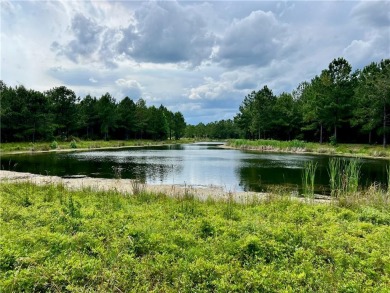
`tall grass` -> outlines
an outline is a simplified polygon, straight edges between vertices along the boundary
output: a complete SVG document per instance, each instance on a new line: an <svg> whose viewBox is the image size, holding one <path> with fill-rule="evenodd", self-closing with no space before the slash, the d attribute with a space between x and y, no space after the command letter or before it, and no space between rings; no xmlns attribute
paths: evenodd
<svg viewBox="0 0 390 293"><path fill-rule="evenodd" d="M387 174L387 194L390 195L390 166L389 164L386 168Z"/></svg>
<svg viewBox="0 0 390 293"><path fill-rule="evenodd" d="M328 174L329 172L331 194L333 197L337 197L351 193L356 193L359 188L359 182L361 166L361 161L357 158L349 160L337 158L331 158L329 161Z"/></svg>
<svg viewBox="0 0 390 293"><path fill-rule="evenodd" d="M351 160L346 164L345 172L346 176L345 175L346 180L345 184L345 189L347 193L355 193L358 191L359 183L360 171L361 167L361 163L359 159L356 158Z"/></svg>
<svg viewBox="0 0 390 293"><path fill-rule="evenodd" d="M145 183L138 179L135 179L131 181L132 191L134 196L139 196L146 192L145 191L146 188Z"/></svg>
<svg viewBox="0 0 390 293"><path fill-rule="evenodd" d="M330 184L331 196L337 197L337 192L339 189L341 185L341 178L339 174L341 168L340 166L341 162L339 158L331 158L329 161L328 173L329 173L330 180Z"/></svg>
<svg viewBox="0 0 390 293"><path fill-rule="evenodd" d="M190 185L188 187L186 183L184 187L184 192L183 196L179 197L180 206L179 210L186 216L192 216L196 214L196 208L197 202L194 194L191 189L192 189Z"/></svg>
<svg viewBox="0 0 390 293"><path fill-rule="evenodd" d="M302 175L302 183L303 193L305 197L309 197L313 198L314 196L314 191L315 175L317 167L317 163L315 163L311 161L310 161L306 163L305 164Z"/></svg>

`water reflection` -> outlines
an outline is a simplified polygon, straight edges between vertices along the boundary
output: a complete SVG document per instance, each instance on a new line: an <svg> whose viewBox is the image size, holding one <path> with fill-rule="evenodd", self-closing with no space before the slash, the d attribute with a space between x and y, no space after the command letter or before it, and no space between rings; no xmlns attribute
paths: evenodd
<svg viewBox="0 0 390 293"><path fill-rule="evenodd" d="M199 143L194 144L163 146L155 147L64 153L48 153L44 154L4 156L0 159L3 169L60 176L77 174L105 178L114 178L118 175L122 178L139 179L150 184L184 184L196 186L207 186L211 185L222 186L228 191L266 191L276 185L282 185L292 190L298 190L301 184L301 174L306 162L313 161L317 163L316 182L316 192L327 193L329 180L327 168L329 156L321 156L284 154L258 153L219 148L216 143ZM389 161L381 160L363 159L361 173L361 182L366 185L376 182L386 183L386 167Z"/></svg>

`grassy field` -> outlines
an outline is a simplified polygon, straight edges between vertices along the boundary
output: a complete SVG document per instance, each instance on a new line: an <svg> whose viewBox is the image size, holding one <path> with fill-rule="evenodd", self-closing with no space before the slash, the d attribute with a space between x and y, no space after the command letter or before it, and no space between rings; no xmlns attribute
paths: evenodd
<svg viewBox="0 0 390 293"><path fill-rule="evenodd" d="M390 149L377 145L353 144L338 144L334 146L324 143L324 144L300 141L298 140L287 141L267 140L256 140L236 139L227 141L227 145L235 148L246 149L250 149L264 151L276 151L299 152L306 152L322 154L341 155L346 155L362 157L367 157L390 158Z"/></svg>
<svg viewBox="0 0 390 293"><path fill-rule="evenodd" d="M175 140L156 141L150 140L134 140L120 141L116 140L106 141L102 140L94 141L77 141L63 142L65 141L40 142L32 143L28 142L0 143L0 153L26 152L45 151L54 151L74 149L87 149L110 148L124 147L141 146L146 146L167 144L184 143L192 142L194 140L182 139L177 141Z"/></svg>
<svg viewBox="0 0 390 293"><path fill-rule="evenodd" d="M124 195L116 192L72 191L53 185L41 187L28 183L13 184L2 182L0 186L0 286L2 292L358 292L390 292L390 213L389 194L376 188L328 204L300 203L280 194L271 195L267 201L242 204L234 203L229 197L223 202L212 201L200 202L189 194L184 198L172 198L162 194L148 194Z"/></svg>

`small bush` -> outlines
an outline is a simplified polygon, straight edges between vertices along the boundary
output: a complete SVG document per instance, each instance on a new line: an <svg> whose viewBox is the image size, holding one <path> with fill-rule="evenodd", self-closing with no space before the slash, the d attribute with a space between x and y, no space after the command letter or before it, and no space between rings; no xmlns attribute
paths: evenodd
<svg viewBox="0 0 390 293"><path fill-rule="evenodd" d="M70 143L70 147L73 149L77 148L77 144L75 140L72 140Z"/></svg>
<svg viewBox="0 0 390 293"><path fill-rule="evenodd" d="M54 140L50 145L50 148L53 149L57 149L58 148L58 144L57 141Z"/></svg>
<svg viewBox="0 0 390 293"><path fill-rule="evenodd" d="M366 207L362 209L360 217L360 220L365 222L369 222L373 224L386 225L390 225L390 216L388 213L384 213L374 208L368 207Z"/></svg>
<svg viewBox="0 0 390 293"><path fill-rule="evenodd" d="M214 236L215 232L215 229L210 222L203 220L200 227L200 234L202 238L206 239L206 238Z"/></svg>
<svg viewBox="0 0 390 293"><path fill-rule="evenodd" d="M337 145L337 140L335 136L333 134L329 139L330 145L335 146Z"/></svg>

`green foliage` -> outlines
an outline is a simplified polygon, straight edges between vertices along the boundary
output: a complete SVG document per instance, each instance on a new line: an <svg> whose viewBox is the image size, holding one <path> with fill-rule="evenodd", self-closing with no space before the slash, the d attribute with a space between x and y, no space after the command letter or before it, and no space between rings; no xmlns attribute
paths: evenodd
<svg viewBox="0 0 390 293"><path fill-rule="evenodd" d="M206 239L210 237L213 237L215 234L216 233L215 228L210 222L206 220L202 220L200 228L200 234L202 238Z"/></svg>
<svg viewBox="0 0 390 293"><path fill-rule="evenodd" d="M54 140L50 145L50 148L53 149L57 149L58 148L58 144L57 141Z"/></svg>
<svg viewBox="0 0 390 293"><path fill-rule="evenodd" d="M299 140L284 141L272 140L271 139L265 140L232 139L227 141L227 145L235 148L244 149L249 149L259 151L271 151L278 152L282 151L293 152L309 152L323 154L323 153L330 154L337 154L357 157L390 157L390 150L384 149L380 146L355 144L337 144L336 146L324 145L319 143L307 142Z"/></svg>
<svg viewBox="0 0 390 293"><path fill-rule="evenodd" d="M9 87L0 80L0 97L1 101L0 118L0 140L4 142L27 141L51 141L55 136L58 141L67 140L71 135L89 139L113 139L148 138L153 140L171 138L179 139L183 137L217 139L242 138L256 139L265 138L284 140L291 140L295 138L321 142L330 140L332 146L337 142L366 142L370 144L381 143L386 148L389 124L390 94L390 59L385 59L379 62L373 62L362 69L353 72L350 64L343 58L335 58L327 67L309 81L301 82L293 93L285 93L275 96L272 90L266 86L245 96L234 119L216 121L206 124L186 125L184 117L180 112L173 113L161 105L158 109L154 106L148 107L142 98L135 102L128 97L117 97L121 102L117 103L116 99L107 93L98 98L87 95L83 99L77 98L75 92L63 86L53 88L43 93L27 89L23 86ZM386 152L375 151L375 156L384 156Z"/></svg>
<svg viewBox="0 0 390 293"><path fill-rule="evenodd" d="M330 135L329 142L332 147L333 146L337 146L337 140L336 136L332 135L331 137Z"/></svg>
<svg viewBox="0 0 390 293"><path fill-rule="evenodd" d="M74 139L70 142L70 146L72 149L76 149L77 148L77 144L75 140Z"/></svg>
<svg viewBox="0 0 390 293"><path fill-rule="evenodd" d="M303 193L305 197L307 197L314 198L315 175L317 167L317 163L315 163L311 161L310 161L306 163L305 163L302 175L302 181Z"/></svg>
<svg viewBox="0 0 390 293"><path fill-rule="evenodd" d="M388 132L388 111L390 104L390 58L377 63L373 62L365 67L361 71L357 71L356 76L357 81L354 93L354 101L356 106L353 111L352 125L359 125L361 128L361 132L368 133L368 141L371 145L373 136L375 133L375 129L378 134L382 134L382 141L383 147L387 146L386 135Z"/></svg>
<svg viewBox="0 0 390 293"><path fill-rule="evenodd" d="M387 194L389 194L390 196L390 166L389 164L386 168L387 176Z"/></svg>
<svg viewBox="0 0 390 293"><path fill-rule="evenodd" d="M75 138L77 149L93 149L106 148L129 147L136 147L156 145L165 144L173 144L176 142L169 140L162 141L146 140L141 140L137 139L122 141L117 141L113 140L109 141L98 140L94 141L76 140ZM3 153L23 152L46 151L51 149L47 142L40 142L34 143L21 142L17 143L0 143L0 152ZM64 141L57 141L57 149L69 149L71 143ZM193 140L185 139L181 139L180 142L181 143L193 142Z"/></svg>
<svg viewBox="0 0 390 293"><path fill-rule="evenodd" d="M6 86L3 81L0 81L0 99L1 104L0 117L1 122L0 141L4 142L27 141L51 141L55 136L58 141L71 141L73 137L80 137L88 139L126 139L134 138L167 139L169 131L173 131L177 140L183 136L186 124L183 115L179 112L173 113L161 105L158 109L154 106L148 107L142 98L135 103L127 96L119 104L108 92L99 98L88 95L82 99L77 98L75 92L64 86L56 87L43 93L27 89L23 86L18 86L14 88Z"/></svg>
<svg viewBox="0 0 390 293"><path fill-rule="evenodd" d="M245 149L255 149L263 151L273 150L276 151L284 151L282 150L291 151L312 151L316 146L315 144L306 142L299 140L295 139L290 141L282 141L269 139L265 140L264 139L260 140L254 140L236 139L234 140L230 140L226 143L230 146Z"/></svg>
<svg viewBox="0 0 390 293"><path fill-rule="evenodd" d="M194 195L191 191L191 187L189 187L185 185L184 195L183 196L179 198L180 204L179 211L185 216L193 216L196 214L197 210L197 203Z"/></svg>
<svg viewBox="0 0 390 293"><path fill-rule="evenodd" d="M337 197L341 195L345 195L348 193L353 193L358 191L361 163L359 159L355 158L348 160L337 158L331 158L329 161L329 166L328 170L330 179L330 183L331 195Z"/></svg>
<svg viewBox="0 0 390 293"><path fill-rule="evenodd" d="M149 195L147 201L137 196L124 196L113 191L95 192L90 190L72 191L53 185L41 187L30 184L15 184L2 182L0 186L0 286L3 292L238 292L386 292L390 285L390 275L388 247L390 231L390 206L388 201L380 204L369 200L369 194L364 194L357 206L346 208L336 203L331 205L306 204L278 197L251 205L234 203L233 212L240 217L234 221L226 216L227 202L210 201L202 202L194 198L187 198L194 207L194 213L184 214L182 208L182 200L160 195ZM20 205L27 194L31 203L27 206ZM385 198L383 193L378 193L378 198Z"/></svg>
<svg viewBox="0 0 390 293"><path fill-rule="evenodd" d="M222 120L213 122L206 124L200 123L196 125L187 125L185 131L185 137L189 138L206 139L225 139L238 138L242 135L237 123L230 119L226 120Z"/></svg>
<svg viewBox="0 0 390 293"><path fill-rule="evenodd" d="M225 208L223 214L224 217L228 220L239 220L239 216L238 215L235 207L236 203L235 203L233 194L230 191L225 202Z"/></svg>

